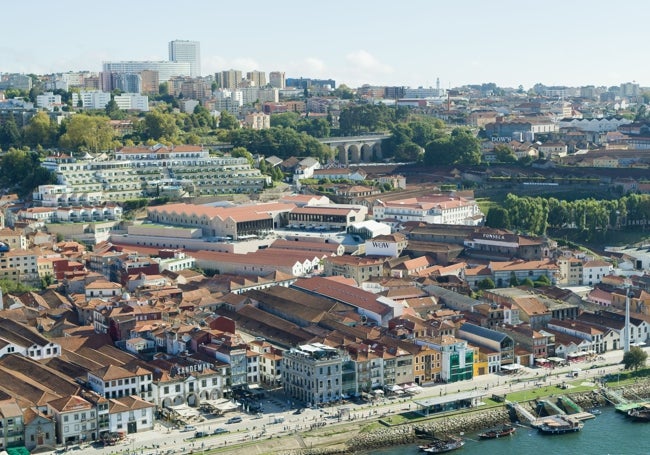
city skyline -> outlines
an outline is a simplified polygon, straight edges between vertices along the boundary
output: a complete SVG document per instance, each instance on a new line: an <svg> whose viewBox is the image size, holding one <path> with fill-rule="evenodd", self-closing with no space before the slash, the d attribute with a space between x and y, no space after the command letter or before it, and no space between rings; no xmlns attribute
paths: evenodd
<svg viewBox="0 0 650 455"><path fill-rule="evenodd" d="M491 82L503 87L531 87L535 84L578 86L588 85L609 86L633 81L643 86L650 85L650 67L641 60L634 44L650 38L650 31L640 27L613 25L606 3L580 0L573 2L548 1L540 8L530 11L514 0L502 0L492 3L470 0L452 5L416 0L405 1L397 8L387 1L329 2L327 8L306 8L303 2L288 0L279 10L254 0L244 8L219 9L205 0L196 0L185 13L189 20L184 23L171 16L172 2L161 1L153 9L145 3L116 0L109 11L103 11L95 18L80 0L65 0L65 8L41 10L26 21L6 21L3 27L4 40L0 47L0 72L44 74L84 70L99 72L106 61L168 61L168 43L175 40L199 42L201 51L201 74L205 76L230 68L243 71L284 71L288 78L332 78L339 84L357 87L363 84L434 87L438 77L442 88ZM23 8L14 2L5 5L5 17L20 17ZM628 9L637 13L650 9L647 4L635 0L625 4ZM39 0L36 5L50 6Z"/></svg>

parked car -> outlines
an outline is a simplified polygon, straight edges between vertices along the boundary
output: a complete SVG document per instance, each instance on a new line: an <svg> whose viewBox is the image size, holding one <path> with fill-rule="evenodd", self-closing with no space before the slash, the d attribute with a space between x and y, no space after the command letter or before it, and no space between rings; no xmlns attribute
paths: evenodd
<svg viewBox="0 0 650 455"><path fill-rule="evenodd" d="M213 434L221 434L228 433L229 431L229 430L225 428L219 427L220 428L216 428L213 432Z"/></svg>
<svg viewBox="0 0 650 455"><path fill-rule="evenodd" d="M227 420L226 424L232 424L242 422L242 418L239 416L234 416Z"/></svg>
<svg viewBox="0 0 650 455"><path fill-rule="evenodd" d="M208 436L208 433L203 431L196 431L194 437L196 438L200 438Z"/></svg>
<svg viewBox="0 0 650 455"><path fill-rule="evenodd" d="M186 425L180 430L184 432L195 431L197 429L196 426L192 425Z"/></svg>

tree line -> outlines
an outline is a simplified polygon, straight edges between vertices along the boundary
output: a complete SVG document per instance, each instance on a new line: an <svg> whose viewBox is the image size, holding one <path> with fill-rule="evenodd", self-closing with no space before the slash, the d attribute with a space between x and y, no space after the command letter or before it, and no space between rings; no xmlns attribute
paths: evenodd
<svg viewBox="0 0 650 455"><path fill-rule="evenodd" d="M548 228L563 229L574 229L585 232L588 239L594 240L597 235L605 235L608 230L630 227L640 227L644 229L650 222L650 195L640 194L631 194L618 199L606 200L598 200L591 198L572 201L561 200L553 198L518 196L509 192L502 207L491 207L486 217L486 225L495 228L513 229L536 235L544 235Z"/></svg>

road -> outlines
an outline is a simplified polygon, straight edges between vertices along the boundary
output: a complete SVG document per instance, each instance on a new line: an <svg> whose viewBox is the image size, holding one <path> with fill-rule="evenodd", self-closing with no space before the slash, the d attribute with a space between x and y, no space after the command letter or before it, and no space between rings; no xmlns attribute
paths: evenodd
<svg viewBox="0 0 650 455"><path fill-rule="evenodd" d="M280 395L273 395L262 402L264 413L260 416L252 416L242 413L216 417L207 416L203 422L193 423L199 431L210 433L207 437L194 439L194 431L188 432L168 428L157 422L155 431L132 434L124 441L114 446L94 448L84 447L82 452L100 455L125 454L153 455L187 453L199 453L203 450L232 445L309 430L316 425L345 425L351 420L370 420L416 408L412 401L473 390L489 390L489 394L505 394L516 391L559 384L577 380L568 376L573 371L579 369L578 377L591 381L604 375L622 371L622 350L603 353L597 361L574 363L569 366L553 369L524 367L518 375L489 374L477 377L472 380L450 384L439 384L423 387L421 392L413 397L383 398L373 403L350 403L318 409L304 409L299 415L294 406ZM234 415L241 415L242 423L226 424L227 419ZM342 419L338 417L340 408L348 408L349 416ZM230 432L218 435L211 434L217 428L226 428ZM284 419L279 423L272 423L277 419ZM73 453L80 450L68 449ZM650 348L645 348L646 352L650 353Z"/></svg>

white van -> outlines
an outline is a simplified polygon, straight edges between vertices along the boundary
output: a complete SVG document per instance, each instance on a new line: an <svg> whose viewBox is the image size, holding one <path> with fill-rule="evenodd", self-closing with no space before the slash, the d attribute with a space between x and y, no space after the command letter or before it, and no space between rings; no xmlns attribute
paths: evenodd
<svg viewBox="0 0 650 455"><path fill-rule="evenodd" d="M185 432L194 431L197 429L196 426L192 425L185 425L182 429L181 431Z"/></svg>

